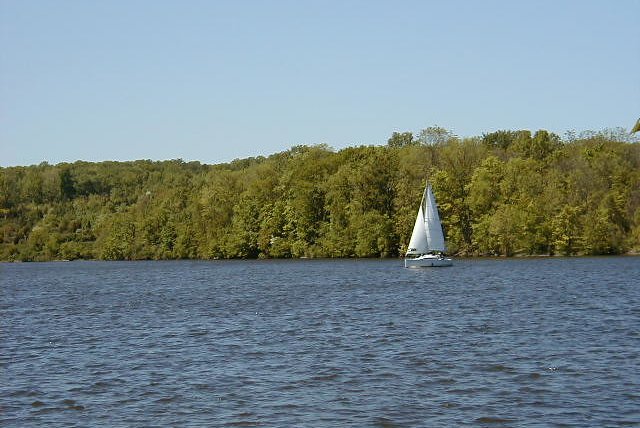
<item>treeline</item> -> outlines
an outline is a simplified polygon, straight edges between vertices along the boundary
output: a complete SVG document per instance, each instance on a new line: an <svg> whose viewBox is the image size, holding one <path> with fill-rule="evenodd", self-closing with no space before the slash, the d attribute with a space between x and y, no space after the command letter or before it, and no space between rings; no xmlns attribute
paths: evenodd
<svg viewBox="0 0 640 428"><path fill-rule="evenodd" d="M615 254L640 251L640 148L624 131L607 131L563 138L545 131L501 131L463 140L436 126L418 133L394 133L385 146L359 146L336 151L326 146L299 146L270 156L244 159L214 166L182 161L83 162L0 168L0 260L106 259L110 260L317 257L398 257L405 252L426 178L433 184L450 252L461 255L547 255Z"/></svg>

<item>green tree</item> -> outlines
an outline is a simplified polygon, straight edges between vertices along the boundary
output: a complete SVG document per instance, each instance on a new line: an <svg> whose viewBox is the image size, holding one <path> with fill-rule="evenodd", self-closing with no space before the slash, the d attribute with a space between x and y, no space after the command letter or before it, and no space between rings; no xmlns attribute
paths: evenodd
<svg viewBox="0 0 640 428"><path fill-rule="evenodd" d="M452 139L455 139L454 135L448 130L444 128L437 126L428 127L420 131L417 140L420 143L424 145L440 145L445 143Z"/></svg>
<svg viewBox="0 0 640 428"><path fill-rule="evenodd" d="M59 175L60 189L62 196L65 200L69 200L74 198L75 194L75 180L73 176L69 167L65 166L60 170Z"/></svg>
<svg viewBox="0 0 640 428"><path fill-rule="evenodd" d="M126 213L120 213L113 216L109 222L109 226L104 228L104 235L100 247L100 258L106 260L134 260L137 258L136 251L136 228L131 216Z"/></svg>
<svg viewBox="0 0 640 428"><path fill-rule="evenodd" d="M388 139L387 144L390 147L395 147L397 148L409 146L415 144L414 141L413 134L410 132L402 132L404 133L393 132L392 136Z"/></svg>

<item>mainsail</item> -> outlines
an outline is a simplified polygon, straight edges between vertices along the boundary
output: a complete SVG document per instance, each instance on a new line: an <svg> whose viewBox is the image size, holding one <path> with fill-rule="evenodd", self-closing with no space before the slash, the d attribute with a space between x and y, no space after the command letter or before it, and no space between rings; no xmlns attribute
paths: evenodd
<svg viewBox="0 0 640 428"><path fill-rule="evenodd" d="M425 227L426 231L427 245L430 251L446 252L445 242L436 202L430 184L427 189L425 216Z"/></svg>

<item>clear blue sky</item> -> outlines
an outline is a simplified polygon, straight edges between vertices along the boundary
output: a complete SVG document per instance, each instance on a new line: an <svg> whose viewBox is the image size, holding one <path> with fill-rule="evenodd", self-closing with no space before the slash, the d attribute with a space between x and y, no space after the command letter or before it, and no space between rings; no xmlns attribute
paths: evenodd
<svg viewBox="0 0 640 428"><path fill-rule="evenodd" d="M294 145L325 143L337 149L358 144L384 144L393 131L417 131L437 124L464 138L502 129L545 129L558 133L620 127L630 129L640 115L640 0L564 1L506 1L244 0L125 0L93 1L75 0L0 0L0 166L58 162L181 158L210 164L283 151Z"/></svg>

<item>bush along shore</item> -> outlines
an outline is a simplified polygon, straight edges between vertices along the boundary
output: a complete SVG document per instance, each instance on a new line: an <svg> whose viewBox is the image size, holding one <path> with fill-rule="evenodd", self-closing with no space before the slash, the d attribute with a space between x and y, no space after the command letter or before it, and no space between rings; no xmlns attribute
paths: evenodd
<svg viewBox="0 0 640 428"><path fill-rule="evenodd" d="M229 163L213 165L182 161L82 162L0 168L0 261L33 261L87 259L113 260L323 257L396 257L404 255L426 178L433 186L451 255L591 255L620 254L640 251L640 145L621 129L561 137L546 131L499 131L472 138L458 138L442 128L432 127L417 133L393 133L386 145L349 147L338 151L324 145L300 146L266 157L239 159Z"/></svg>

